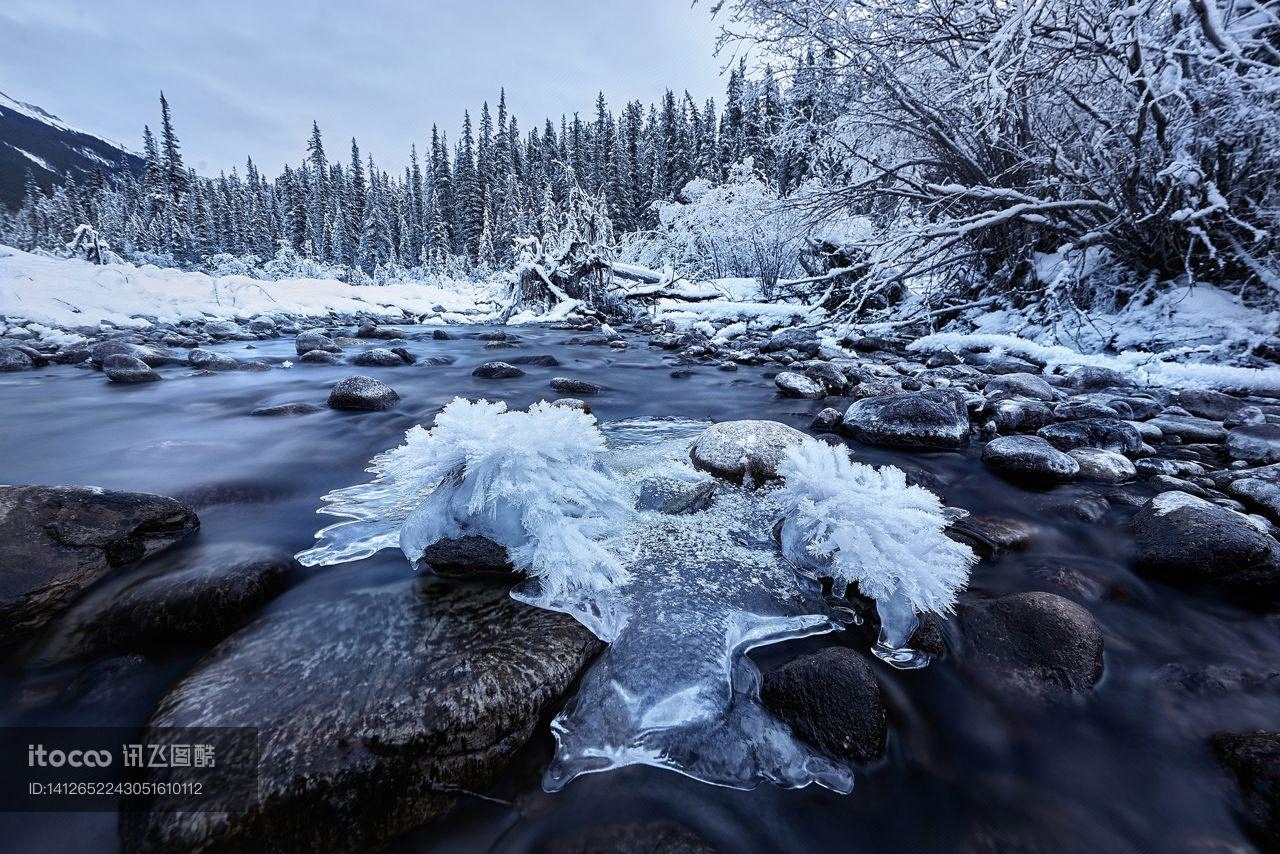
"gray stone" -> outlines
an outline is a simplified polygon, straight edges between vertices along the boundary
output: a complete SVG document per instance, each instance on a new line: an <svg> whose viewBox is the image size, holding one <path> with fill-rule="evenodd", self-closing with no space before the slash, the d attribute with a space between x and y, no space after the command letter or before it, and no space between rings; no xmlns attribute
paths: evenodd
<svg viewBox="0 0 1280 854"><path fill-rule="evenodd" d="M300 333L295 340L296 353L301 356L309 352L317 350L333 353L339 353L343 351L324 330L312 329Z"/></svg>
<svg viewBox="0 0 1280 854"><path fill-rule="evenodd" d="M1143 441L1137 429L1123 421L1115 419L1083 419L1049 425L1040 429L1036 434L1064 452L1079 447L1092 447L1129 455L1136 455L1142 451Z"/></svg>
<svg viewBox="0 0 1280 854"><path fill-rule="evenodd" d="M488 537L473 534L460 537L443 539L427 547L420 558L440 575L474 575L480 573L509 574L514 571L507 549Z"/></svg>
<svg viewBox="0 0 1280 854"><path fill-rule="evenodd" d="M984 392L989 397L1001 395L1047 401L1055 400L1054 388L1040 376L1028 373L1010 373L993 378L984 385Z"/></svg>
<svg viewBox="0 0 1280 854"><path fill-rule="evenodd" d="M1108 483L1120 483L1134 479L1138 474L1132 461L1120 454L1095 448L1076 448L1067 452L1080 466L1079 476L1084 479Z"/></svg>
<svg viewBox="0 0 1280 854"><path fill-rule="evenodd" d="M308 414L322 411L323 407L308 403L289 403L272 406L258 408L251 411L249 415L270 417L289 416Z"/></svg>
<svg viewBox="0 0 1280 854"><path fill-rule="evenodd" d="M1258 465L1280 462L1280 425L1265 423L1236 427L1227 433L1226 441L1229 454L1232 458Z"/></svg>
<svg viewBox="0 0 1280 854"><path fill-rule="evenodd" d="M188 352L187 360L190 365L201 370L222 371L237 370L240 366L239 362L233 357L200 348L196 348Z"/></svg>
<svg viewBox="0 0 1280 854"><path fill-rule="evenodd" d="M839 430L843 420L843 415L838 409L827 407L818 413L810 424L809 428L811 432L833 433Z"/></svg>
<svg viewBox="0 0 1280 854"><path fill-rule="evenodd" d="M0 346L0 372L15 372L34 368L34 360L26 353L14 347Z"/></svg>
<svg viewBox="0 0 1280 854"><path fill-rule="evenodd" d="M1233 773L1244 800L1246 826L1263 851L1280 851L1280 731L1254 731L1242 733L1217 733L1209 740L1220 762Z"/></svg>
<svg viewBox="0 0 1280 854"><path fill-rule="evenodd" d="M828 647L764 671L760 698L767 709L791 728L799 738L833 756L856 762L867 762L882 756L885 750L888 726L884 702L872 667L865 657L847 647Z"/></svg>
<svg viewBox="0 0 1280 854"><path fill-rule="evenodd" d="M350 364L358 366L385 367L403 367L406 363L405 359L400 355L386 348L372 348L356 354L350 358Z"/></svg>
<svg viewBox="0 0 1280 854"><path fill-rule="evenodd" d="M1051 423L1054 419L1053 413L1047 404L1041 401L1026 400L1015 398L1001 398L985 402L980 414L981 424L993 423L998 433L1013 433L1033 431Z"/></svg>
<svg viewBox="0 0 1280 854"><path fill-rule="evenodd" d="M362 376L344 378L332 388L327 404L332 408L342 410L376 411L389 409L400 399L398 394L390 387L373 378Z"/></svg>
<svg viewBox="0 0 1280 854"><path fill-rule="evenodd" d="M1227 432L1221 423L1193 416L1169 415L1163 414L1147 421L1152 425L1159 428L1165 436L1175 435L1184 442L1205 443L1219 443L1226 440Z"/></svg>
<svg viewBox="0 0 1280 854"><path fill-rule="evenodd" d="M121 838L125 850L140 852L214 850L298 852L377 849L395 836L450 812L468 791L481 791L492 784L602 645L571 617L515 603L505 585L467 584L423 577L312 602L259 621L222 643L160 701L150 726L246 726L258 729L258 801L245 813L178 812L122 813Z"/></svg>
<svg viewBox="0 0 1280 854"><path fill-rule="evenodd" d="M1073 458L1058 450L1046 440L1035 436L1016 435L995 438L985 446L982 453L982 462L998 473L1010 478L1037 481L1055 482L1071 480L1080 472L1080 466Z"/></svg>
<svg viewBox="0 0 1280 854"><path fill-rule="evenodd" d="M1064 384L1069 388L1076 391L1094 391L1109 388L1130 388L1136 385L1128 376L1115 370L1101 367L1085 366L1076 369L1065 377Z"/></svg>
<svg viewBox="0 0 1280 854"><path fill-rule="evenodd" d="M116 569L169 548L200 528L196 514L172 498L148 494L106 491L90 487L50 486L0 486L0 645L6 645L38 630L81 590Z"/></svg>
<svg viewBox="0 0 1280 854"><path fill-rule="evenodd" d="M694 443L691 450L691 458L695 467L738 484L748 477L757 482L778 478L778 469L788 449L798 446L807 440L805 434L780 422L760 420L743 420L715 424L704 430Z"/></svg>
<svg viewBox="0 0 1280 854"><path fill-rule="evenodd" d="M503 362L490 362L482 365L473 370L472 375L479 378L488 379L514 378L524 376L526 372L511 364Z"/></svg>
<svg viewBox="0 0 1280 854"><path fill-rule="evenodd" d="M561 377L554 377L549 384L552 389L563 394L580 395L594 395L603 392L603 387L581 379Z"/></svg>
<svg viewBox="0 0 1280 854"><path fill-rule="evenodd" d="M122 354L117 354L106 357L101 368L111 382L127 384L151 382L161 380L160 375L154 370L136 357Z"/></svg>
<svg viewBox="0 0 1280 854"><path fill-rule="evenodd" d="M302 354L299 358L299 363L335 365L340 363L340 358L338 354L320 349L315 349Z"/></svg>
<svg viewBox="0 0 1280 854"><path fill-rule="evenodd" d="M864 398L851 405L846 412L842 429L866 444L926 449L936 448L949 449L961 447L968 443L969 423L967 403L963 393L953 389L934 389L926 391L903 393Z"/></svg>
<svg viewBox="0 0 1280 854"><path fill-rule="evenodd" d="M787 397L807 399L819 399L825 397L827 393L825 386L819 381L800 373L787 371L778 374L775 378L775 384L781 394Z"/></svg>

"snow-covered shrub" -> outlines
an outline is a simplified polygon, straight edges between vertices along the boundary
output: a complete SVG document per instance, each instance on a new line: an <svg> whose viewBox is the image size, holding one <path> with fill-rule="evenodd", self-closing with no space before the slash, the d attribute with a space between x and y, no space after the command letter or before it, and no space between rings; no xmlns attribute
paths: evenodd
<svg viewBox="0 0 1280 854"><path fill-rule="evenodd" d="M282 244L272 259L261 265L262 277L271 280L297 278L331 279L346 280L349 271L346 267L339 265L331 265L302 256L291 247Z"/></svg>
<svg viewBox="0 0 1280 854"><path fill-rule="evenodd" d="M228 253L218 253L211 256L206 257L203 265L206 272L215 277L234 276L257 277L261 274L261 261L257 256L250 254L239 256Z"/></svg>
<svg viewBox="0 0 1280 854"><path fill-rule="evenodd" d="M907 485L905 473L891 465L877 468L852 461L847 448L809 440L790 450L779 471L784 481L785 516L781 536L784 553L795 565L835 579L837 592L853 582L864 595L876 600L882 623L881 643L876 653L889 657L904 648L920 613L948 614L953 610L957 593L967 585L970 567L977 561L971 549L944 536L946 527L960 515L944 506L935 494L917 485Z"/></svg>
<svg viewBox="0 0 1280 854"><path fill-rule="evenodd" d="M417 560L428 546L443 539L479 533L507 547L514 566L539 579L550 598L560 598L570 591L603 589L624 580L625 572L606 546L617 522L630 508L628 496L599 462L606 445L592 415L539 402L526 411L508 412L505 403L456 399L439 413L430 432L418 426L408 431L404 445L375 459L375 469L435 487L408 516L400 535L400 547L411 561Z"/></svg>

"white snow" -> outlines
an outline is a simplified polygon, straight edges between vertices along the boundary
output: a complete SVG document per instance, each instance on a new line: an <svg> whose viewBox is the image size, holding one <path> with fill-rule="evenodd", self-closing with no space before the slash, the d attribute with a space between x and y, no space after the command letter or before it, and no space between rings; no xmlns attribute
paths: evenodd
<svg viewBox="0 0 1280 854"><path fill-rule="evenodd" d="M6 146L22 155L37 166L46 171L56 173L56 170L44 159L36 155L10 143L4 142Z"/></svg>
<svg viewBox="0 0 1280 854"><path fill-rule="evenodd" d="M477 322L495 319L499 308L493 284L468 282L406 283L376 286L359 286L332 279L302 279L262 280L239 275L216 276L170 268L123 264L95 265L84 261L36 255L0 245L0 314L56 328L95 326L105 322L118 326L145 327L153 321L174 322L193 318L247 320L256 315L321 316L331 313L366 313L400 320L409 315L447 322Z"/></svg>
<svg viewBox="0 0 1280 854"><path fill-rule="evenodd" d="M134 153L132 149L119 143L70 125L56 116L34 105L16 100L0 92L0 112L13 112L33 119L42 123L59 129L93 137L123 151Z"/></svg>

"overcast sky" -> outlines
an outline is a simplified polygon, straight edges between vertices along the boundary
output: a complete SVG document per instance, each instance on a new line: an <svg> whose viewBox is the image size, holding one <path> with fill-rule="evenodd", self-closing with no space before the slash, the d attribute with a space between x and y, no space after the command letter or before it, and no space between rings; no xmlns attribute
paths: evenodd
<svg viewBox="0 0 1280 854"><path fill-rule="evenodd" d="M691 8L686 0L266 0L3 0L0 4L0 91L48 110L73 125L139 149L142 124L159 125L158 91L165 90L188 163L207 173L242 165L247 153L271 172L302 157L312 118L319 121L330 155L345 155L352 135L386 167L403 167L411 141L423 149L434 121L455 140L463 110L496 99L502 85L524 133L547 115L592 111L596 92L603 89L613 108L630 99L656 101L667 87L722 101L721 61L713 56L716 26L705 2Z"/></svg>

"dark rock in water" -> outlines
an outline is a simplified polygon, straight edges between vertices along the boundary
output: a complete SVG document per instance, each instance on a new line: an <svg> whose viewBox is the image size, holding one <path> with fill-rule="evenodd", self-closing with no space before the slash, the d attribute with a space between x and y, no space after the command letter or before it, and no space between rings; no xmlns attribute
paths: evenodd
<svg viewBox="0 0 1280 854"><path fill-rule="evenodd" d="M407 363L400 355L384 348L372 348L350 357L350 364L358 366L389 367L402 367Z"/></svg>
<svg viewBox="0 0 1280 854"><path fill-rule="evenodd" d="M441 329L437 329L432 331L432 340L453 340L453 337L447 332Z"/></svg>
<svg viewBox="0 0 1280 854"><path fill-rule="evenodd" d="M1100 367L1085 366L1076 369L1066 376L1064 382L1067 387L1075 391L1095 391L1110 388L1130 388L1135 386L1134 381L1124 374L1112 369Z"/></svg>
<svg viewBox="0 0 1280 854"><path fill-rule="evenodd" d="M514 356L509 359L509 364L531 366L557 367L561 365L560 361L553 356L548 354L540 354L536 355Z"/></svg>
<svg viewBox="0 0 1280 854"><path fill-rule="evenodd" d="M171 498L148 494L106 491L90 487L34 486L0 486L0 647L37 631L82 589L118 567L132 563L170 547L200 528L196 514Z"/></svg>
<svg viewBox="0 0 1280 854"><path fill-rule="evenodd" d="M1280 462L1280 425L1267 423L1237 427L1229 431L1226 438L1228 450L1232 458L1260 465Z"/></svg>
<svg viewBox="0 0 1280 854"><path fill-rule="evenodd" d="M584 401L576 398L559 398L551 402L552 407L553 406L577 410L586 413L591 414L590 406Z"/></svg>
<svg viewBox="0 0 1280 854"><path fill-rule="evenodd" d="M834 364L826 362L808 365L803 372L806 377L819 383L828 394L842 394L849 384L849 379L841 368Z"/></svg>
<svg viewBox="0 0 1280 854"><path fill-rule="evenodd" d="M29 369L34 367L34 360L24 352L12 347L0 347L0 372L15 372Z"/></svg>
<svg viewBox="0 0 1280 854"><path fill-rule="evenodd" d="M1056 700L1070 695L1090 692L1103 674L1103 635L1097 622L1085 608L1057 595L1040 592L1012 594L988 601L962 602L957 609L957 618L963 639L962 667L987 678L1000 688L1041 700Z"/></svg>
<svg viewBox="0 0 1280 854"><path fill-rule="evenodd" d="M298 361L301 363L335 365L340 363L340 357L335 353L317 349L306 352L301 355Z"/></svg>
<svg viewBox="0 0 1280 854"><path fill-rule="evenodd" d="M829 647L795 659L763 673L761 699L766 708L789 726L804 741L836 757L858 762L872 761L884 754L888 728L885 707L873 669L865 657L846 647Z"/></svg>
<svg viewBox="0 0 1280 854"><path fill-rule="evenodd" d="M187 360L193 367L204 370L219 371L237 370L240 366L239 362L233 357L200 348L196 348L188 352Z"/></svg>
<svg viewBox="0 0 1280 854"><path fill-rule="evenodd" d="M998 432L1005 434L1032 431L1051 423L1054 419L1053 413L1047 404L1041 401L1026 400L1015 398L1002 398L985 402L980 417L983 424L992 423Z"/></svg>
<svg viewBox="0 0 1280 854"><path fill-rule="evenodd" d="M494 340L492 341L488 341L485 345L485 349L489 350L504 349L515 349L519 347L518 344L510 341L500 340Z"/></svg>
<svg viewBox="0 0 1280 854"><path fill-rule="evenodd" d="M468 535L463 537L440 540L425 549L421 559L440 575L472 575L478 573L510 573L514 571L506 548L488 537L477 535Z"/></svg>
<svg viewBox="0 0 1280 854"><path fill-rule="evenodd" d="M124 384L151 382L161 380L160 375L154 370L136 357L120 354L107 356L103 363L102 369L110 381Z"/></svg>
<svg viewBox="0 0 1280 854"><path fill-rule="evenodd" d="M160 701L150 726L247 726L259 729L258 801L249 813L122 813L121 836L124 849L137 852L220 850L294 852L368 850L452 810L464 791L481 791L496 780L512 756L536 730L539 721L602 646L571 617L516 603L503 585L467 584L426 577L311 603L261 620L222 643Z"/></svg>
<svg viewBox="0 0 1280 854"><path fill-rule="evenodd" d="M947 536L971 546L980 555L988 557L1011 551L1021 551L1029 546L1037 530L1036 526L1027 522L1006 517L985 514L968 516L959 520L946 531Z"/></svg>
<svg viewBox="0 0 1280 854"><path fill-rule="evenodd" d="M1218 733L1209 740L1220 762L1234 774L1244 801L1244 818L1249 831L1264 850L1280 850L1280 732L1255 731L1243 733Z"/></svg>
<svg viewBox="0 0 1280 854"><path fill-rule="evenodd" d="M778 352L786 350L794 350L810 358L816 357L820 350L820 344L814 330L790 329L776 331L761 349L766 352Z"/></svg>
<svg viewBox="0 0 1280 854"><path fill-rule="evenodd" d="M718 423L707 428L695 441L691 451L691 460L696 468L732 482L741 483L748 477L757 482L778 478L778 469L788 449L801 445L807 438L804 433L779 422L762 420L743 420Z"/></svg>
<svg viewBox="0 0 1280 854"><path fill-rule="evenodd" d="M526 372L511 364L503 362L490 362L482 365L473 370L472 375L479 378L486 379L514 378L524 376Z"/></svg>
<svg viewBox="0 0 1280 854"><path fill-rule="evenodd" d="M881 336L863 336L849 342L849 347L858 352L867 353L879 351L896 352L901 349L901 343Z"/></svg>
<svg viewBox="0 0 1280 854"><path fill-rule="evenodd" d="M639 497L638 506L646 510L653 510L670 515L681 515L701 512L709 508L713 503L718 490L718 485L716 481L693 483L668 478L653 478L642 483Z"/></svg>
<svg viewBox="0 0 1280 854"><path fill-rule="evenodd" d="M819 399L826 396L827 390L822 383L803 374L787 371L778 374L775 378L775 384L782 395L787 397L807 399Z"/></svg>
<svg viewBox="0 0 1280 854"><path fill-rule="evenodd" d="M312 351L319 350L334 353L342 353L341 349L327 333L322 330L313 329L302 332L295 338L295 346L297 354L301 356Z"/></svg>
<svg viewBox="0 0 1280 854"><path fill-rule="evenodd" d="M833 433L839 431L841 425L843 421L843 414L837 409L828 407L819 412L812 421L809 427L811 432L829 432Z"/></svg>
<svg viewBox="0 0 1280 854"><path fill-rule="evenodd" d="M1247 505L1258 510L1275 524L1280 525L1280 482L1259 477L1248 477L1233 481L1229 486L1228 491Z"/></svg>
<svg viewBox="0 0 1280 854"><path fill-rule="evenodd" d="M670 376L675 379L684 379L696 375L697 371L690 369L678 369L670 372Z"/></svg>
<svg viewBox="0 0 1280 854"><path fill-rule="evenodd" d="M985 446L982 453L982 461L993 470L1006 477L1034 481L1057 482L1070 480L1077 476L1080 470L1079 464L1071 457L1058 450L1046 440L1036 436L1017 435L996 438Z"/></svg>
<svg viewBox="0 0 1280 854"><path fill-rule="evenodd" d="M959 448L968 443L969 423L967 404L963 393L953 389L934 389L926 391L868 397L853 403L845 413L842 429L867 444L915 448Z"/></svg>
<svg viewBox="0 0 1280 854"><path fill-rule="evenodd" d="M1082 419L1049 425L1037 431L1037 435L1046 440L1062 452L1081 447L1091 447L1134 456L1142 451L1143 442L1141 435L1135 427L1117 419Z"/></svg>
<svg viewBox="0 0 1280 854"><path fill-rule="evenodd" d="M172 644L205 643L220 640L245 623L250 616L287 587L291 574L301 568L288 552L241 543L223 543L205 548L176 568L138 578L122 579L108 590L93 592L87 601L72 608L65 620L60 621L53 652L60 658L119 652L167 651Z"/></svg>
<svg viewBox="0 0 1280 854"><path fill-rule="evenodd" d="M1161 415L1146 422L1158 428L1166 436L1176 436L1184 442L1197 442L1219 443L1226 440L1227 432L1221 423L1193 416L1169 415Z"/></svg>
<svg viewBox="0 0 1280 854"><path fill-rule="evenodd" d="M1192 415L1217 421L1222 421L1235 415L1245 404L1243 400L1221 392L1204 389L1186 389L1176 393L1172 402L1193 414Z"/></svg>
<svg viewBox="0 0 1280 854"><path fill-rule="evenodd" d="M551 380L549 384L552 389L563 394L584 395L593 395L601 393L604 389L600 386L584 380L564 377L556 377Z"/></svg>
<svg viewBox="0 0 1280 854"><path fill-rule="evenodd" d="M1055 397L1054 389L1043 377L1028 373L1012 373L994 377L985 384L984 391L988 397L1001 395L1047 401L1052 401Z"/></svg>
<svg viewBox="0 0 1280 854"><path fill-rule="evenodd" d="M427 365L434 366L450 365L456 361L454 357L450 356L433 356L422 360L422 363Z"/></svg>
<svg viewBox="0 0 1280 854"><path fill-rule="evenodd" d="M1170 491L1156 496L1134 515L1130 524L1137 546L1136 565L1141 572L1174 582L1209 582L1237 592L1270 595L1280 594L1280 543L1257 527L1248 517L1184 492Z"/></svg>
<svg viewBox="0 0 1280 854"><path fill-rule="evenodd" d="M93 346L90 351L90 358L95 367L103 367L107 359L114 355L125 355L138 359L150 367L184 363L186 359L169 352L122 340L111 340Z"/></svg>
<svg viewBox="0 0 1280 854"><path fill-rule="evenodd" d="M390 348L390 351L400 357L405 364L416 364L417 358L406 348L401 346Z"/></svg>
<svg viewBox="0 0 1280 854"><path fill-rule="evenodd" d="M342 410L378 411L388 409L400 399L398 394L390 387L373 378L361 376L353 376L339 381L332 389L327 404L332 408Z"/></svg>
<svg viewBox="0 0 1280 854"><path fill-rule="evenodd" d="M308 403L288 403L267 407L258 408L251 411L249 415L271 417L309 414L322 411L323 407Z"/></svg>

